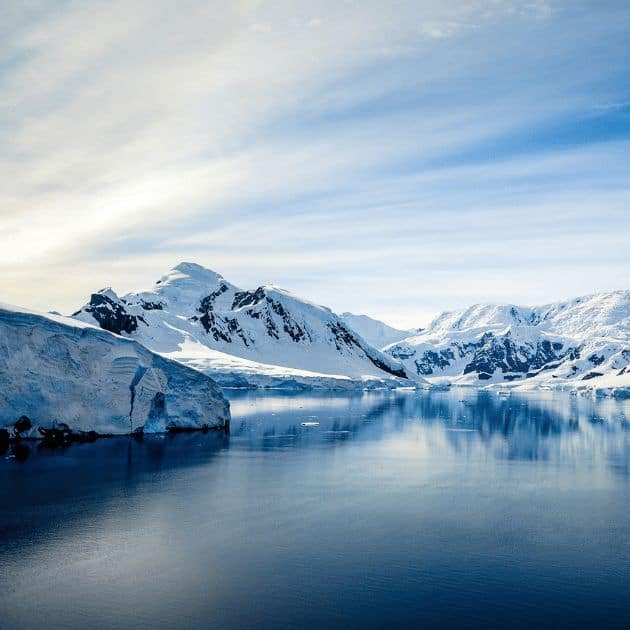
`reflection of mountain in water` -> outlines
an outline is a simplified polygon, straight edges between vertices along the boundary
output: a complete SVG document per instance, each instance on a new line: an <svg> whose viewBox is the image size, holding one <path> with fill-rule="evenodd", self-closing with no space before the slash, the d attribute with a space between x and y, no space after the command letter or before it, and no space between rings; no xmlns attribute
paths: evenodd
<svg viewBox="0 0 630 630"><path fill-rule="evenodd" d="M543 460L552 459L591 459L606 451L618 470L628 470L626 440L629 426L630 401L577 397L558 392L504 396L493 393L459 388L446 392L373 392L346 394L283 392L233 392L231 403L233 417L231 435L213 432L147 437L141 441L124 438L101 440L94 444L73 445L66 449L48 449L34 443L20 445L12 464L26 460L44 470L55 471L59 466L59 455L88 471L86 479L98 474L116 479L124 472L128 481L166 469L202 463L215 452L229 448L256 450L305 447L352 441L376 441L389 439L413 431L418 438L431 443L431 448L449 448L450 452L468 456L480 448L500 459Z"/></svg>
<svg viewBox="0 0 630 630"><path fill-rule="evenodd" d="M352 395L257 394L250 392L236 395L232 401L232 439L252 449L295 448L309 445L352 440L380 440L412 430L438 448L434 443L437 437L454 452L471 454L471 450L484 449L500 459L533 460L593 458L603 451L618 462L620 452L626 453L625 439L628 423L626 419L630 409L628 402L570 396L563 393L541 393L535 396L503 396L493 393L462 389L446 392L383 393L375 392ZM316 421L320 426L302 426Z"/></svg>
<svg viewBox="0 0 630 630"><path fill-rule="evenodd" d="M534 396L505 396L463 389L444 392L378 392L331 395L241 392L232 396L232 434L216 432L144 437L141 441L121 436L88 444L73 444L65 449L49 449L35 443L22 443L23 451L12 458L9 452L0 461L0 501L4 507L2 532L18 538L32 535L24 526L24 516L31 508L34 491L46 507L33 516L28 528L51 532L61 523L73 522L77 526L97 514L107 514L123 492L132 504L141 506L148 494L161 505L171 483L182 475L203 475L203 490L221 498L226 458L250 457L259 462L261 456L282 463L289 452L298 470L304 461L317 461L317 449L343 448L358 466L369 466L372 459L369 450L384 445L386 452L448 466L463 478L486 467L489 462L531 466L525 477L534 484L542 465L586 470L590 479L604 473L630 477L630 401L599 400L549 392ZM502 478L498 468L490 473L489 484Z"/></svg>

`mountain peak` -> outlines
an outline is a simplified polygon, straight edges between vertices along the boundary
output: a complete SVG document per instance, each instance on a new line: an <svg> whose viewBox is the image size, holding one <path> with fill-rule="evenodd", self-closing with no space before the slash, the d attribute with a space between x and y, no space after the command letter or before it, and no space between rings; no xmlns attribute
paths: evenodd
<svg viewBox="0 0 630 630"><path fill-rule="evenodd" d="M172 268L176 270L184 272L198 272L209 271L209 269L197 263L188 261L182 261Z"/></svg>
<svg viewBox="0 0 630 630"><path fill-rule="evenodd" d="M116 293L111 287L106 287L96 292L97 295L101 295L106 297L110 299L111 300L116 302L120 300L119 296Z"/></svg>
<svg viewBox="0 0 630 630"><path fill-rule="evenodd" d="M215 286L224 280L223 276L212 270L195 263L189 262L180 262L160 278L156 283L156 289L166 286L181 286L191 287L196 286L205 288Z"/></svg>
<svg viewBox="0 0 630 630"><path fill-rule="evenodd" d="M190 277L197 277L202 278L206 277L221 278L223 277L215 271L193 262L182 261L171 269L171 273L176 272L183 274Z"/></svg>
<svg viewBox="0 0 630 630"><path fill-rule="evenodd" d="M227 282L217 273L198 264L184 261L171 268L150 290L125 294L118 304L104 295L94 296L76 315L81 321L94 322L112 332L130 336L158 352L202 370L215 371L216 361L224 361L219 354L241 365L244 360L256 366L254 384L276 382L278 369L291 371L290 379L320 379L323 375L343 387L363 387L368 380L387 386L405 382L406 373L399 362L373 347L348 327L329 309L310 302L274 285L262 285L253 290L244 290ZM230 368L225 375L226 383L241 383L254 377L239 374L235 377Z"/></svg>

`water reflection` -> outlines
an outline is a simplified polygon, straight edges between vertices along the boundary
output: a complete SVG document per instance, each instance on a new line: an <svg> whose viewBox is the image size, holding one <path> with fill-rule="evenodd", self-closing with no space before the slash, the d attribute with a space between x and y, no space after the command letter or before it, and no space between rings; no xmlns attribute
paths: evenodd
<svg viewBox="0 0 630 630"><path fill-rule="evenodd" d="M482 462L487 460L535 462L585 468L598 468L622 477L630 476L629 401L584 398L552 393L505 397L486 392L462 389L445 392L369 392L350 395L232 392L232 433L215 432L143 437L142 441L125 437L100 440L94 443L55 448L24 442L13 446L0 460L0 502L7 507L0 528L5 532L18 529L23 510L32 504L32 489L36 487L39 500L54 507L79 496L89 503L92 489L107 487L132 493L169 471L209 465L220 454L244 452L270 454L285 451L340 448L378 443L408 458L427 457L442 461ZM102 509L95 496L93 509ZM54 517L46 513L42 516L54 523ZM62 521L66 513L56 515Z"/></svg>
<svg viewBox="0 0 630 630"><path fill-rule="evenodd" d="M39 506L50 506L50 511L39 512L37 516L42 522L29 521L28 527L41 527L44 522L53 529L56 520L63 521L73 516L66 511L57 512L57 507L80 500L84 504L78 507L102 510L103 497L111 489L133 493L142 488L146 481L169 471L210 462L217 454L229 446L229 436L219 431L206 434L198 433L152 436L147 436L141 440L125 437L108 438L85 444L76 443L61 447L50 447L41 442L21 442L13 445L0 462L0 503L4 508L0 524L0 535L18 534L24 527L24 515L33 505L34 499ZM97 487L99 494L93 494Z"/></svg>
<svg viewBox="0 0 630 630"><path fill-rule="evenodd" d="M234 395L231 402L233 417L231 442L252 449L294 448L360 440L383 440L398 434L413 432L415 439L430 441L435 447L439 437L440 448L449 447L453 453L464 453L468 456L483 450L497 458L530 461L554 459L592 464L603 453L617 471L627 470L629 401L577 397L562 393L546 393L504 396L475 390L456 389L448 392L369 392L352 395L308 395L242 393Z"/></svg>
<svg viewBox="0 0 630 630"><path fill-rule="evenodd" d="M112 460L125 460L125 477L131 481L137 475L197 463L224 449L239 448L263 451L342 444L347 442L384 440L411 432L415 438L469 457L483 450L500 459L544 460L557 459L592 462L603 455L617 472L627 474L630 401L570 396L564 393L544 393L506 396L468 389L454 389L447 392L362 392L353 394L265 392L229 392L233 417L230 435L218 432L152 436L139 440L124 437L104 440L91 444L75 444L52 448L41 443L21 443L13 445L2 457L5 462L25 462L30 456L33 465L43 469L58 467L60 455L74 466L88 465L99 470L108 467Z"/></svg>
<svg viewBox="0 0 630 630"><path fill-rule="evenodd" d="M181 627L184 619L187 628L226 627L376 627L601 626L602 615L628 627L627 576L630 569L630 526L627 516L630 464L629 401L597 400L552 393L509 397L463 389L446 392L369 392L350 395L231 392L233 424L230 435L218 432L106 439L54 449L31 443L0 456L0 606L3 628L44 627Z"/></svg>

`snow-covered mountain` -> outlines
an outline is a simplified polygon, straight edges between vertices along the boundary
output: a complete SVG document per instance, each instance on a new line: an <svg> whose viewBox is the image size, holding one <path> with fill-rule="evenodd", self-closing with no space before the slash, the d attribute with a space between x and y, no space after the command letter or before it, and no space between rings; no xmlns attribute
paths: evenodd
<svg viewBox="0 0 630 630"><path fill-rule="evenodd" d="M461 384L508 383L521 384L524 380L528 386L565 386L597 388L630 387L630 291L615 291L577 298L569 301L533 308L510 305L477 305L461 310L441 314L421 333L386 347L386 352L404 363L410 371L431 381L448 381Z"/></svg>
<svg viewBox="0 0 630 630"><path fill-rule="evenodd" d="M405 330L397 329L388 325L381 321L362 314L354 314L350 312L345 312L341 314L341 318L347 325L361 336L365 340L374 347L381 349L388 345L404 339L420 332L420 330Z"/></svg>
<svg viewBox="0 0 630 630"><path fill-rule="evenodd" d="M33 423L32 433L36 434L37 427L50 428L63 421L72 430L95 431L102 433L129 433L141 428L146 432L161 432L171 428L195 428L225 426L229 421L229 406L220 389L212 379L192 369L153 353L135 341L125 339L75 319L49 314L44 315L7 305L0 305L0 414L3 424L11 425L23 414Z"/></svg>
<svg viewBox="0 0 630 630"><path fill-rule="evenodd" d="M243 290L230 283L217 273L193 263L181 263L162 277L151 289L120 296L110 289L93 294L87 304L74 314L76 318L124 336L132 337L150 349L209 374L224 386L260 386L345 388L401 385L406 383L406 370L399 361L371 346L329 309L309 302L274 286L261 286L253 290Z"/></svg>

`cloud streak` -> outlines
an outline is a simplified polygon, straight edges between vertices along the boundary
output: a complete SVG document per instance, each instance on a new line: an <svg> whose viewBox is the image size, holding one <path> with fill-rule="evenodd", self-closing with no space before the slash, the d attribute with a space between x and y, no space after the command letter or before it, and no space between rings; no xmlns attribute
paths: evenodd
<svg viewBox="0 0 630 630"><path fill-rule="evenodd" d="M479 299L537 301L614 287L629 269L620 252L620 235L627 234L630 126L626 108L609 105L629 102L623 24L630 14L624 7L583 2L399 2L395 10L385 2L305 4L246 1L224 3L125 0L120 2L6 3L0 61L0 299L38 308L74 309L89 291L110 284L121 290L148 284L179 259L196 259L244 285L273 281L341 310L361 310L410 326L431 311ZM589 128L589 117L609 125L605 140Z"/></svg>

